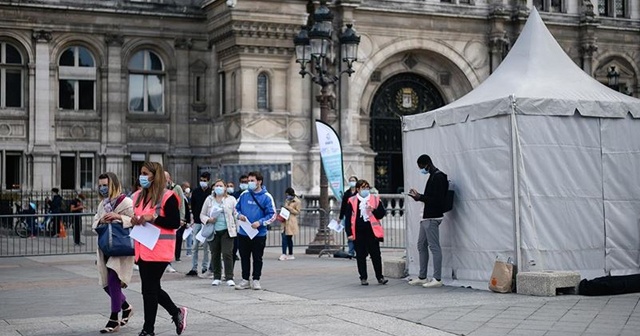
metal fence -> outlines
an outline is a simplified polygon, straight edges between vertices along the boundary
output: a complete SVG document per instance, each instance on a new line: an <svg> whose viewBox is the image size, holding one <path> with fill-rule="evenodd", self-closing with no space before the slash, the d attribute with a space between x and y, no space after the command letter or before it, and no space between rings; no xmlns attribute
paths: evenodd
<svg viewBox="0 0 640 336"><path fill-rule="evenodd" d="M54 217L50 214L22 215L23 214L0 215L0 257L88 253L96 251L96 233L90 228L94 213L80 213L76 214L58 214L58 219L65 225L66 237L54 237L60 232L55 230ZM294 253L303 254L312 243L319 243L321 249L333 250L346 248L347 242L345 233L332 231L326 227L331 219L338 219L339 209L335 208L327 216L323 216L323 210L318 207L302 209L298 217L299 227L299 233L293 237ZM404 218L403 198L394 195L381 198L388 213L382 221L385 232L385 238L380 247L384 248L402 249L406 247L406 230ZM282 247L282 227L278 221L269 227L266 244L269 247ZM80 240L84 245L75 245L73 238L74 230L73 224L76 219L80 221ZM185 246L182 251L187 251ZM305 251L299 250L305 247Z"/></svg>

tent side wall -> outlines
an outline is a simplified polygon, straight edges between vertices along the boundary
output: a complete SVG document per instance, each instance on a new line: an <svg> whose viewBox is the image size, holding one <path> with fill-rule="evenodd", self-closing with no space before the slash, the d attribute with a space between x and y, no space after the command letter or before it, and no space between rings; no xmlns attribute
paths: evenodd
<svg viewBox="0 0 640 336"><path fill-rule="evenodd" d="M456 191L456 198L453 210L446 214L440 228L440 239L443 252L443 268L442 273L445 278L454 277L461 280L488 281L496 256L514 257L514 226L512 196L513 192L510 120L508 115L443 126L436 125L432 127L404 132L403 139L405 178L405 189L414 188L422 194L427 178L419 172L416 162L418 156L425 153L431 156L435 166L445 172L454 183ZM406 205L407 235L407 256L410 274L414 275L419 273L419 255L417 249L419 226L423 208L422 204L407 197ZM432 260L430 260L428 275L432 276Z"/></svg>
<svg viewBox="0 0 640 336"><path fill-rule="evenodd" d="M601 119L601 129L603 165L603 176L606 241L606 262L605 271L615 275L640 273L640 119L633 119L628 115L623 119Z"/></svg>
<svg viewBox="0 0 640 336"><path fill-rule="evenodd" d="M520 271L535 270L564 270L579 271L583 277L601 276L604 272L604 210L602 182L602 158L600 144L600 119L584 117L577 114L572 116L540 116L519 114L516 119L518 128L520 155L518 159L519 173L522 248L524 265L520 267Z"/></svg>

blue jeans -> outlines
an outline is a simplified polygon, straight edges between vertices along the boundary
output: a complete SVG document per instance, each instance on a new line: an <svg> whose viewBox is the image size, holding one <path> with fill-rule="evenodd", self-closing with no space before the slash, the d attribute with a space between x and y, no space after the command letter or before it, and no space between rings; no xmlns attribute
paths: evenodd
<svg viewBox="0 0 640 336"><path fill-rule="evenodd" d="M420 221L419 233L417 246L419 253L419 262L420 266L419 275L420 279L427 279L427 270L429 259L429 249L433 257L433 277L436 279L441 280L442 259L442 254L439 239L439 226L442 220L443 219L424 219Z"/></svg>
<svg viewBox="0 0 640 336"><path fill-rule="evenodd" d="M289 255L293 255L293 236L291 235L286 235L284 231L282 233L282 254L286 254L288 248Z"/></svg>
<svg viewBox="0 0 640 336"><path fill-rule="evenodd" d="M206 271L209 267L209 246L208 242L201 243L196 239L194 239L192 249L192 270L197 271L198 269L198 263L199 249L202 244L203 248L203 252L204 254L202 262L202 270ZM194 228L191 236L195 237L202 228L203 224L197 223L192 227Z"/></svg>
<svg viewBox="0 0 640 336"><path fill-rule="evenodd" d="M187 252L186 253L187 255L191 255L192 254L193 238L193 233L186 238L186 248Z"/></svg>

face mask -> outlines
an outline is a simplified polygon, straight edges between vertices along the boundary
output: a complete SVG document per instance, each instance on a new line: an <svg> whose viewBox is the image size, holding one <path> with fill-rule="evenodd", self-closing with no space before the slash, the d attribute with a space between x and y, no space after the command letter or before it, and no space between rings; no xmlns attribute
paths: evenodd
<svg viewBox="0 0 640 336"><path fill-rule="evenodd" d="M370 190L366 189L362 189L359 193L361 197L365 198L370 195Z"/></svg>
<svg viewBox="0 0 640 336"><path fill-rule="evenodd" d="M356 185L356 181L349 181L349 185L351 188L355 188Z"/></svg>
<svg viewBox="0 0 640 336"><path fill-rule="evenodd" d="M248 184L248 188L253 191L254 190L257 188L257 182L253 181L250 181Z"/></svg>
<svg viewBox="0 0 640 336"><path fill-rule="evenodd" d="M189 194L191 191L191 189L189 188L185 188L184 191L185 194Z"/></svg>
<svg viewBox="0 0 640 336"><path fill-rule="evenodd" d="M240 189L243 190L243 191L248 189L248 184L246 183L240 183L239 186Z"/></svg>
<svg viewBox="0 0 640 336"><path fill-rule="evenodd" d="M139 178L139 182L142 188L146 189L147 188L151 185L151 181L150 183L148 176L142 175L140 175Z"/></svg>
<svg viewBox="0 0 640 336"><path fill-rule="evenodd" d="M288 195L286 196L286 200L290 201L294 199L294 196Z"/></svg>
<svg viewBox="0 0 640 336"><path fill-rule="evenodd" d="M216 186L215 188L214 186L214 191L217 196L221 196L223 195L225 190L224 187Z"/></svg>
<svg viewBox="0 0 640 336"><path fill-rule="evenodd" d="M227 193L230 194L234 193L234 191L235 191L233 187L228 187L227 189Z"/></svg>
<svg viewBox="0 0 640 336"><path fill-rule="evenodd" d="M99 194L103 197L107 197L108 195L108 186L100 186L99 189Z"/></svg>
<svg viewBox="0 0 640 336"><path fill-rule="evenodd" d="M422 168L420 171L421 173L427 175L425 174L429 174L429 172L426 168Z"/></svg>
<svg viewBox="0 0 640 336"><path fill-rule="evenodd" d="M208 183L204 181L200 181L199 184L201 188L206 189L208 185Z"/></svg>

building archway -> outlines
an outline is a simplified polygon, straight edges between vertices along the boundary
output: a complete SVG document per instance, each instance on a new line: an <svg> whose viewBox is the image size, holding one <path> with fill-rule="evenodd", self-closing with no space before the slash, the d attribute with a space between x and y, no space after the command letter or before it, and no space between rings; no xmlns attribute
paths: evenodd
<svg viewBox="0 0 640 336"><path fill-rule="evenodd" d="M421 113L435 109L445 105L445 101L437 87L432 82L417 74L405 72L392 76L383 83L374 95L370 109L370 143L373 151L377 153L374 163L374 172L375 186L380 193L398 193L404 191L402 148L402 137L401 116Z"/></svg>

